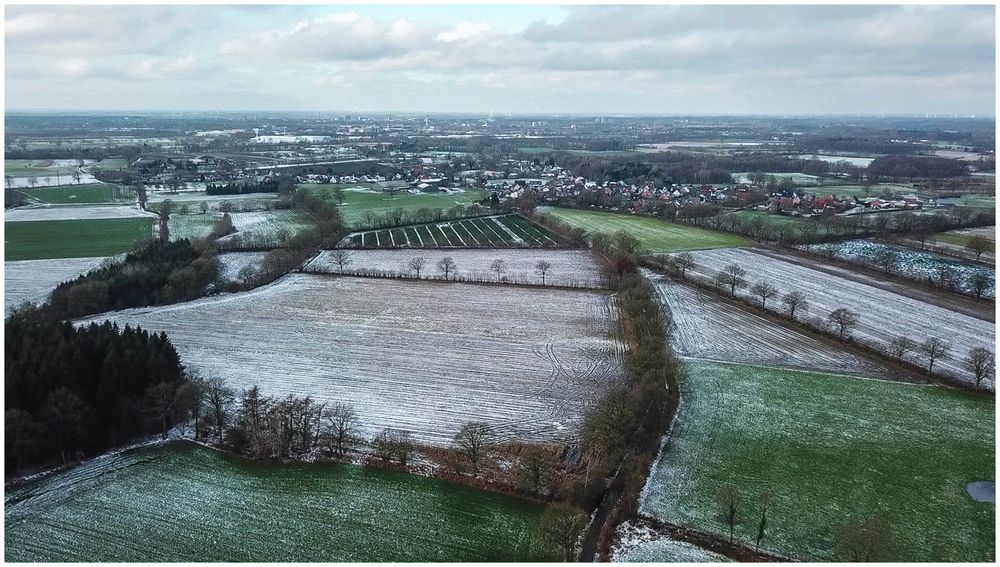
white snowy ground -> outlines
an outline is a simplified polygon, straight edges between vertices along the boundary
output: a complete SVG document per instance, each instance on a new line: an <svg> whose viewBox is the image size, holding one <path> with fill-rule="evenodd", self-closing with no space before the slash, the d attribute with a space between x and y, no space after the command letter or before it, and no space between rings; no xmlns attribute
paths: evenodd
<svg viewBox="0 0 1000 567"><path fill-rule="evenodd" d="M454 260L456 270L449 277L453 279L476 281L497 281L497 275L489 266L497 259L502 259L506 268L501 277L508 283L519 283L541 285L542 279L535 266L541 259L552 265L546 274L545 283L551 285L596 288L603 287L599 267L592 254L584 250L512 249L467 249L445 250L419 249L399 249L394 250L346 250L350 262L344 266L344 273L363 275L370 274L415 276L415 272L408 266L412 258L424 258L425 265L421 272L421 279L443 279L443 274L436 265L443 257L450 257ZM339 269L333 258L333 251L323 251L304 267L306 272L337 273Z"/></svg>
<svg viewBox="0 0 1000 567"><path fill-rule="evenodd" d="M219 263L219 278L228 282L233 282L237 280L242 269L247 266L251 266L256 269L259 268L267 252L233 252L218 255L217 259Z"/></svg>
<svg viewBox="0 0 1000 567"><path fill-rule="evenodd" d="M611 300L604 294L580 290L565 290L292 274L270 285L246 293L221 295L182 304L104 314L81 322L110 320L168 334L186 367L206 376L221 376L236 390L258 384L266 394L309 395L322 402L346 401L356 407L364 435L371 436L386 426L410 430L417 442L447 445L461 426L470 421L490 422L501 437L534 440L566 440L576 435L584 408L622 375L621 345L607 336L613 324Z"/></svg>
<svg viewBox="0 0 1000 567"><path fill-rule="evenodd" d="M4 262L4 304L5 314L9 314L12 308L18 307L26 302L35 303L44 302L53 289L60 283L72 279L100 265L106 259L100 256L90 258L75 258L16 261Z"/></svg>
<svg viewBox="0 0 1000 567"><path fill-rule="evenodd" d="M646 525L634 525L627 520L618 526L611 561L615 562L640 563L652 562L661 563L694 563L731 562L729 558L704 549L690 543L672 539L665 535L657 533Z"/></svg>
<svg viewBox="0 0 1000 567"><path fill-rule="evenodd" d="M850 334L857 341L883 349L896 337L905 336L918 343L935 336L951 344L951 357L936 362L934 370L969 382L973 377L963 364L969 350L980 345L993 350L995 343L995 324L877 288L746 249L729 248L694 252L696 266L689 271L690 276L710 283L726 265L735 264L745 269L750 284L766 279L778 289L781 296L795 289L803 292L809 303L808 311L798 318L805 317L817 326L831 327L827 317L832 310L843 307L859 313L860 321ZM786 310L781 302L772 300L767 305L768 309L780 312ZM927 364L920 353L909 353L906 358L920 364ZM747 287L737 294L751 298ZM983 387L993 387L992 381Z"/></svg>
<svg viewBox="0 0 1000 567"><path fill-rule="evenodd" d="M135 205L71 205L59 206L53 205L51 206L35 206L21 207L5 211L4 220L9 222L30 221L77 220L146 217L157 216L153 213L141 210Z"/></svg>
<svg viewBox="0 0 1000 567"><path fill-rule="evenodd" d="M825 371L875 377L884 375L886 371L876 364L845 349L832 348L827 344L799 331L778 325L761 316L718 300L708 293L645 270L644 275L653 283L662 302L669 306L674 326L672 342L676 352L682 356L701 359L818 371ZM781 300L772 298L771 302L778 304Z"/></svg>

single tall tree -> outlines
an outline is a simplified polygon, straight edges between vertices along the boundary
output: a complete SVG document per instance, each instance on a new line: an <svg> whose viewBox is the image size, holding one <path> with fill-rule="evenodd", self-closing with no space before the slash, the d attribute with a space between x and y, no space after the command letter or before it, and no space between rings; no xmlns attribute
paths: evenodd
<svg viewBox="0 0 1000 567"><path fill-rule="evenodd" d="M736 290L747 286L746 272L743 268L735 264L730 264L723 269L717 276L716 281L719 286L729 288L731 298L736 299Z"/></svg>
<svg viewBox="0 0 1000 567"><path fill-rule="evenodd" d="M490 270L496 273L498 282L502 281L502 275L506 270L506 266L504 260L500 259L496 259L491 262L490 266Z"/></svg>
<svg viewBox="0 0 1000 567"><path fill-rule="evenodd" d="M838 336L840 340L844 340L849 334L850 329L854 327L860 321L860 317L858 313L849 310L845 308L838 308L830 313L828 318L838 331Z"/></svg>
<svg viewBox="0 0 1000 567"><path fill-rule="evenodd" d="M536 271L540 274L542 281L542 285L545 286L546 276L547 272L551 269L551 264L547 261L543 260L539 260L535 265Z"/></svg>
<svg viewBox="0 0 1000 567"><path fill-rule="evenodd" d="M409 260L409 267L415 274L418 279L422 270L425 265L426 261L423 257L414 257Z"/></svg>
<svg viewBox="0 0 1000 567"><path fill-rule="evenodd" d="M479 467L492 449L493 441L493 434L492 429L488 424L481 422L470 422L465 424L455 436L454 443L458 450L470 462L473 476L478 476Z"/></svg>
<svg viewBox="0 0 1000 567"><path fill-rule="evenodd" d="M445 280L449 280L451 273L455 271L456 267L455 262L452 257L448 256L443 258L438 262L437 266L439 270L443 273Z"/></svg>
<svg viewBox="0 0 1000 567"><path fill-rule="evenodd" d="M761 301L761 307L766 309L766 303L767 299L775 296L778 292L777 288L768 282L766 281L762 281L753 285L751 289L752 293L759 297Z"/></svg>
<svg viewBox="0 0 1000 567"><path fill-rule="evenodd" d="M729 528L730 535L729 540L733 544L735 527L738 520L738 515L742 501L742 497L738 489L733 484L727 484L720 487L716 493L716 501L720 514Z"/></svg>
<svg viewBox="0 0 1000 567"><path fill-rule="evenodd" d="M981 257L983 253L993 251L994 242L986 237L979 235L973 235L967 242L965 247L976 255L977 262Z"/></svg>
<svg viewBox="0 0 1000 567"><path fill-rule="evenodd" d="M791 291L784 296L782 300L783 304L787 307L790 319L795 321L795 312L798 310L804 310L808 309L808 302L804 293L797 291Z"/></svg>
<svg viewBox="0 0 1000 567"><path fill-rule="evenodd" d="M565 503L556 503L548 506L538 524L538 535L543 542L560 551L564 562L574 562L579 538L586 526L587 518L582 512Z"/></svg>
<svg viewBox="0 0 1000 567"><path fill-rule="evenodd" d="M949 358L950 345L939 338L934 337L928 339L921 344L921 350L928 359L928 372L932 372L935 361Z"/></svg>
<svg viewBox="0 0 1000 567"><path fill-rule="evenodd" d="M982 381L991 377L995 370L995 362L993 352L984 347L975 347L969 351L965 361L965 367L974 375L976 388L980 389Z"/></svg>

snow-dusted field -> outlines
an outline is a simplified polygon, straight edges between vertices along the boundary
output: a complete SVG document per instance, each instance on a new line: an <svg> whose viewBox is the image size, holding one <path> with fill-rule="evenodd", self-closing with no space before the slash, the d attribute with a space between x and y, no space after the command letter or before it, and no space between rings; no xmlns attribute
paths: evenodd
<svg viewBox="0 0 1000 567"><path fill-rule="evenodd" d="M227 282L233 282L237 280L242 269L247 266L251 266L256 269L261 265L263 258L268 254L265 252L233 252L218 255L217 259L219 263L219 278Z"/></svg>
<svg viewBox="0 0 1000 567"><path fill-rule="evenodd" d="M96 183L102 183L90 173L81 172L79 179L74 178L71 173L62 173L57 177L54 172L49 175L35 175L35 184L31 185L31 176L21 177L12 177L11 182L11 187L17 189L49 187L81 184ZM53 160L56 161L76 161L74 160Z"/></svg>
<svg viewBox="0 0 1000 567"><path fill-rule="evenodd" d="M875 377L885 375L885 369L844 349L836 349L823 342L796 330L781 326L749 311L723 303L708 293L647 271L645 275L655 286L661 301L669 307L674 325L672 340L675 351L682 356L709 360L811 370L821 370Z"/></svg>
<svg viewBox="0 0 1000 567"><path fill-rule="evenodd" d="M439 250L400 249L396 250L347 250L349 261L344 265L344 273L360 275L398 275L416 278L416 273L408 265L413 258L424 258L425 264L419 276L423 279L443 279L443 273L438 267L441 258L450 257L455 261L455 270L449 277L453 279L472 281L497 281L497 274L489 267L498 258L504 262L505 271L501 275L501 280L511 283L542 285L542 278L536 267L537 263L544 260L552 266L546 271L545 284L550 285L597 288L603 287L599 266L589 251L573 250L474 249ZM306 272L337 273L341 270L333 258L334 251L323 251L305 266Z"/></svg>
<svg viewBox="0 0 1000 567"><path fill-rule="evenodd" d="M796 318L808 318L814 324L829 328L828 316L831 311L842 307L860 313L860 323L850 332L854 339L883 350L895 337L905 336L919 343L934 336L951 344L951 358L935 362L935 370L969 382L972 376L963 363L970 349L981 346L993 349L995 342L995 324L917 300L749 250L732 248L693 252L697 266L689 271L691 277L711 282L720 271L730 264L739 265L745 270L750 283L766 280L778 288L781 295L797 289L806 295L809 305L808 311ZM785 309L780 299L768 301L768 309L781 312ZM926 364L922 353L909 353L907 358L919 364ZM745 288L737 294L751 298L749 289Z"/></svg>
<svg viewBox="0 0 1000 567"><path fill-rule="evenodd" d="M153 213L141 210L138 206L122 205L96 205L92 206L80 205L67 205L65 206L35 206L18 208L5 211L4 220L9 222L28 221L75 220L145 217L157 216Z"/></svg>
<svg viewBox="0 0 1000 567"><path fill-rule="evenodd" d="M231 240L274 242L278 241L282 235L293 236L300 230L315 226L307 216L296 210L277 210L273 211L245 212L231 213L231 219L237 231L219 240L223 242Z"/></svg>
<svg viewBox="0 0 1000 567"><path fill-rule="evenodd" d="M996 226L986 226L984 227L976 227L952 230L946 232L957 234L971 236L977 235L986 237L992 240L995 240L996 232Z"/></svg>
<svg viewBox="0 0 1000 567"><path fill-rule="evenodd" d="M343 401L355 405L365 435L370 436L387 426L409 430L418 442L447 445L464 422L487 421L502 437L532 440L565 440L575 436L585 407L622 375L621 345L607 337L613 323L611 300L606 295L587 291L544 289L292 274L270 285L246 293L221 295L182 304L105 314L90 320L109 320L167 333L186 367L208 376L220 376L237 389L257 384L268 394L310 395L323 402Z"/></svg>
<svg viewBox="0 0 1000 567"><path fill-rule="evenodd" d="M35 303L44 302L53 289L60 283L72 279L100 265L105 258L98 257L94 258L77 258L13 261L4 263L4 303L5 313L9 314L10 310L26 302Z"/></svg>

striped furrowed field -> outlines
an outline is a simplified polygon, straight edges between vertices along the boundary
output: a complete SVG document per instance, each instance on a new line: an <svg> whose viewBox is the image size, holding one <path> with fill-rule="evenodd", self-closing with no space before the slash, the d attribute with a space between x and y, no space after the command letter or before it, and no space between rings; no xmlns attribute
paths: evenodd
<svg viewBox="0 0 1000 567"><path fill-rule="evenodd" d="M352 233L338 245L351 248L507 248L530 247L555 247L562 246L561 240L546 229L516 214L481 217Z"/></svg>
<svg viewBox="0 0 1000 567"><path fill-rule="evenodd" d="M819 270L770 254L766 255L749 249L722 249L694 253L696 266L689 270L689 277L711 284L721 270L734 264L744 269L750 284L766 280L776 287L781 295L794 291L803 292L809 304L806 312L796 315L796 319L809 321L814 326L832 329L828 316L834 309L845 308L858 313L860 320L850 332L851 339L884 350L896 337L905 336L919 344L930 338L939 338L950 344L950 357L935 362L934 371L968 382L973 378L964 363L969 349L982 346L992 350L995 340L995 324L990 322ZM926 367L927 363L920 351L907 353L906 359ZM782 302L772 300L766 307L778 313L785 313L786 309ZM736 295L756 301L748 288L743 288ZM993 380L986 380L982 387L993 389Z"/></svg>
<svg viewBox="0 0 1000 567"><path fill-rule="evenodd" d="M80 275L100 266L106 258L102 257L69 258L4 262L4 311L9 314L11 309L26 303L40 303L46 301L50 293L58 284L75 278Z"/></svg>
<svg viewBox="0 0 1000 567"><path fill-rule="evenodd" d="M819 561L835 559L836 528L847 520L876 518L888 528L888 561L992 561L994 557L995 503L974 501L966 491L967 483L995 479L995 404L993 398L939 387L798 371L689 360L679 415L668 441L652 471L643 494L641 513L678 524L693 526L728 538L728 526L721 517L715 494L724 485L733 485L742 495L735 532L737 540L753 546L760 509L757 495L767 490L772 496L763 548L798 559Z"/></svg>
<svg viewBox="0 0 1000 567"><path fill-rule="evenodd" d="M846 349L839 349L800 331L779 325L746 309L722 302L707 292L646 271L645 275L653 284L662 303L669 308L673 325L672 341L675 352L684 357L725 362L731 362L808 370L817 370L864 376L877 376L885 372L885 368Z"/></svg>
<svg viewBox="0 0 1000 567"><path fill-rule="evenodd" d="M9 562L300 562L494 561L499 562L540 561L552 557L534 536L544 505L431 478L342 464L276 464L250 462L189 443L176 443L135 449L99 458L64 472L52 474L5 491L5 560Z"/></svg>
<svg viewBox="0 0 1000 567"><path fill-rule="evenodd" d="M417 442L447 445L464 422L485 421L493 425L501 437L537 441L574 439L585 408L621 376L621 344L608 337L615 317L610 297L600 292L293 274L251 292L213 296L188 303L123 311L94 317L167 333L186 367L207 376L220 376L236 389L259 385L265 394L310 396L321 402L343 401L356 407L363 434L369 438L386 426L409 430Z"/></svg>

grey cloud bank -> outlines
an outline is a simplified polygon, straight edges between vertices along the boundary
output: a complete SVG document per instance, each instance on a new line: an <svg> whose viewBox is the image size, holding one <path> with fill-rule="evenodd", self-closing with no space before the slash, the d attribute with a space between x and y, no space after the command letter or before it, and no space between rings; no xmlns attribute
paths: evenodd
<svg viewBox="0 0 1000 567"><path fill-rule="evenodd" d="M462 19L393 17L384 6L376 14L362 7L285 8L274 11L221 6L7 7L6 18L6 108L213 110L218 109L694 113L931 113L993 115L995 94L995 8L991 6L635 6L566 8L560 21L548 17L514 28L496 21L496 8L476 19L474 10L463 10ZM533 7L508 6L522 15Z"/></svg>

